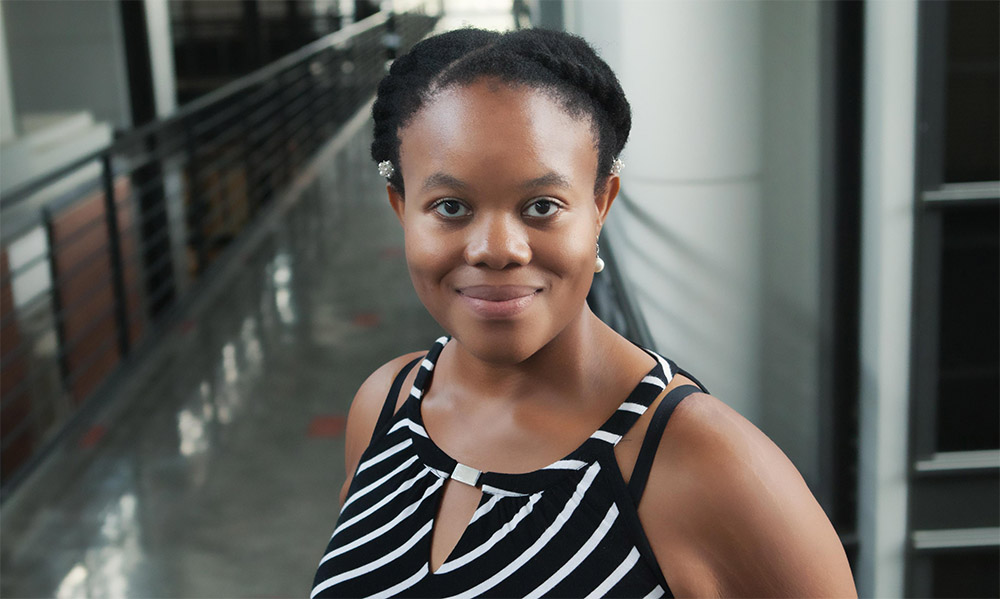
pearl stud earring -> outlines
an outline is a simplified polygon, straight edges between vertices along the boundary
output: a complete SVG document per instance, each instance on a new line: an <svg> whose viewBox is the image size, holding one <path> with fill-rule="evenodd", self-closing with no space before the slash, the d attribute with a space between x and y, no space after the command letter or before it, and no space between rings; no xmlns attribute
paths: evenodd
<svg viewBox="0 0 1000 599"><path fill-rule="evenodd" d="M613 161L611 166L610 173L615 176L619 175L624 165L623 161L620 158L616 157Z"/></svg>
<svg viewBox="0 0 1000 599"><path fill-rule="evenodd" d="M395 172L393 164L389 160L385 160L378 163L378 171L381 176L387 179L391 178Z"/></svg>

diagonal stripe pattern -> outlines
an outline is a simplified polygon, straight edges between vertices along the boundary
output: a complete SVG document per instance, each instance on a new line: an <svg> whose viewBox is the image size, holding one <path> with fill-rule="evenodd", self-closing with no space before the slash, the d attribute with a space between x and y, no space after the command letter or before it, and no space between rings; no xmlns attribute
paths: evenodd
<svg viewBox="0 0 1000 599"><path fill-rule="evenodd" d="M311 597L517 597L672 596L640 526L633 502L625 500L627 490L617 467L610 467L615 445L669 384L674 364L652 353L656 364L603 426L572 453L542 469L525 474L482 473L479 484L484 495L450 557L433 572L429 562L431 537L445 480L457 463L434 444L422 422L419 405L430 386L437 358L449 339L440 338L420 363L412 389L401 408L364 453L334 531L317 569Z"/></svg>

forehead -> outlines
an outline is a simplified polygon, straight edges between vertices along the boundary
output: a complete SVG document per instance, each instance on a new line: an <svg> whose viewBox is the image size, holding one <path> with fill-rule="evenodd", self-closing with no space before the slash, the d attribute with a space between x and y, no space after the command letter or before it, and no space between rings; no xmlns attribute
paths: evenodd
<svg viewBox="0 0 1000 599"><path fill-rule="evenodd" d="M597 165L596 141L588 115L571 115L553 95L531 87L507 84L493 80L481 80L467 85L453 86L437 91L400 132L400 159L405 179L421 180L430 173L465 170L470 177L486 172L495 177L531 177L547 171L556 172L570 179L579 178L592 187Z"/></svg>

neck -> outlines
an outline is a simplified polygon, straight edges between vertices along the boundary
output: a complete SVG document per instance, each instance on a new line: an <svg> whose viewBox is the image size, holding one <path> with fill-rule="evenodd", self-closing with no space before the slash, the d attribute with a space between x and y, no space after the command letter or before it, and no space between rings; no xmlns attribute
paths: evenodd
<svg viewBox="0 0 1000 599"><path fill-rule="evenodd" d="M645 364L650 358L607 326L585 305L579 316L548 343L524 361L514 364L497 364L484 361L469 352L456 339L449 343L442 355L444 369L451 387L463 397L476 397L480 401L555 401L585 396L608 371L623 365L618 362L640 359Z"/></svg>

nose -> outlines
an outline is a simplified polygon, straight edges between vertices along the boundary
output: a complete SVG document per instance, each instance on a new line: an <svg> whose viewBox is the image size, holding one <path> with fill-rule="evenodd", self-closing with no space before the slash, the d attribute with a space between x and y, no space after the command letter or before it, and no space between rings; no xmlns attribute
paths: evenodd
<svg viewBox="0 0 1000 599"><path fill-rule="evenodd" d="M522 222L512 215L496 214L481 217L478 226L471 227L465 250L465 259L468 264L475 266L485 266L492 269L501 270L513 265L525 265L530 262L532 255L527 233Z"/></svg>

